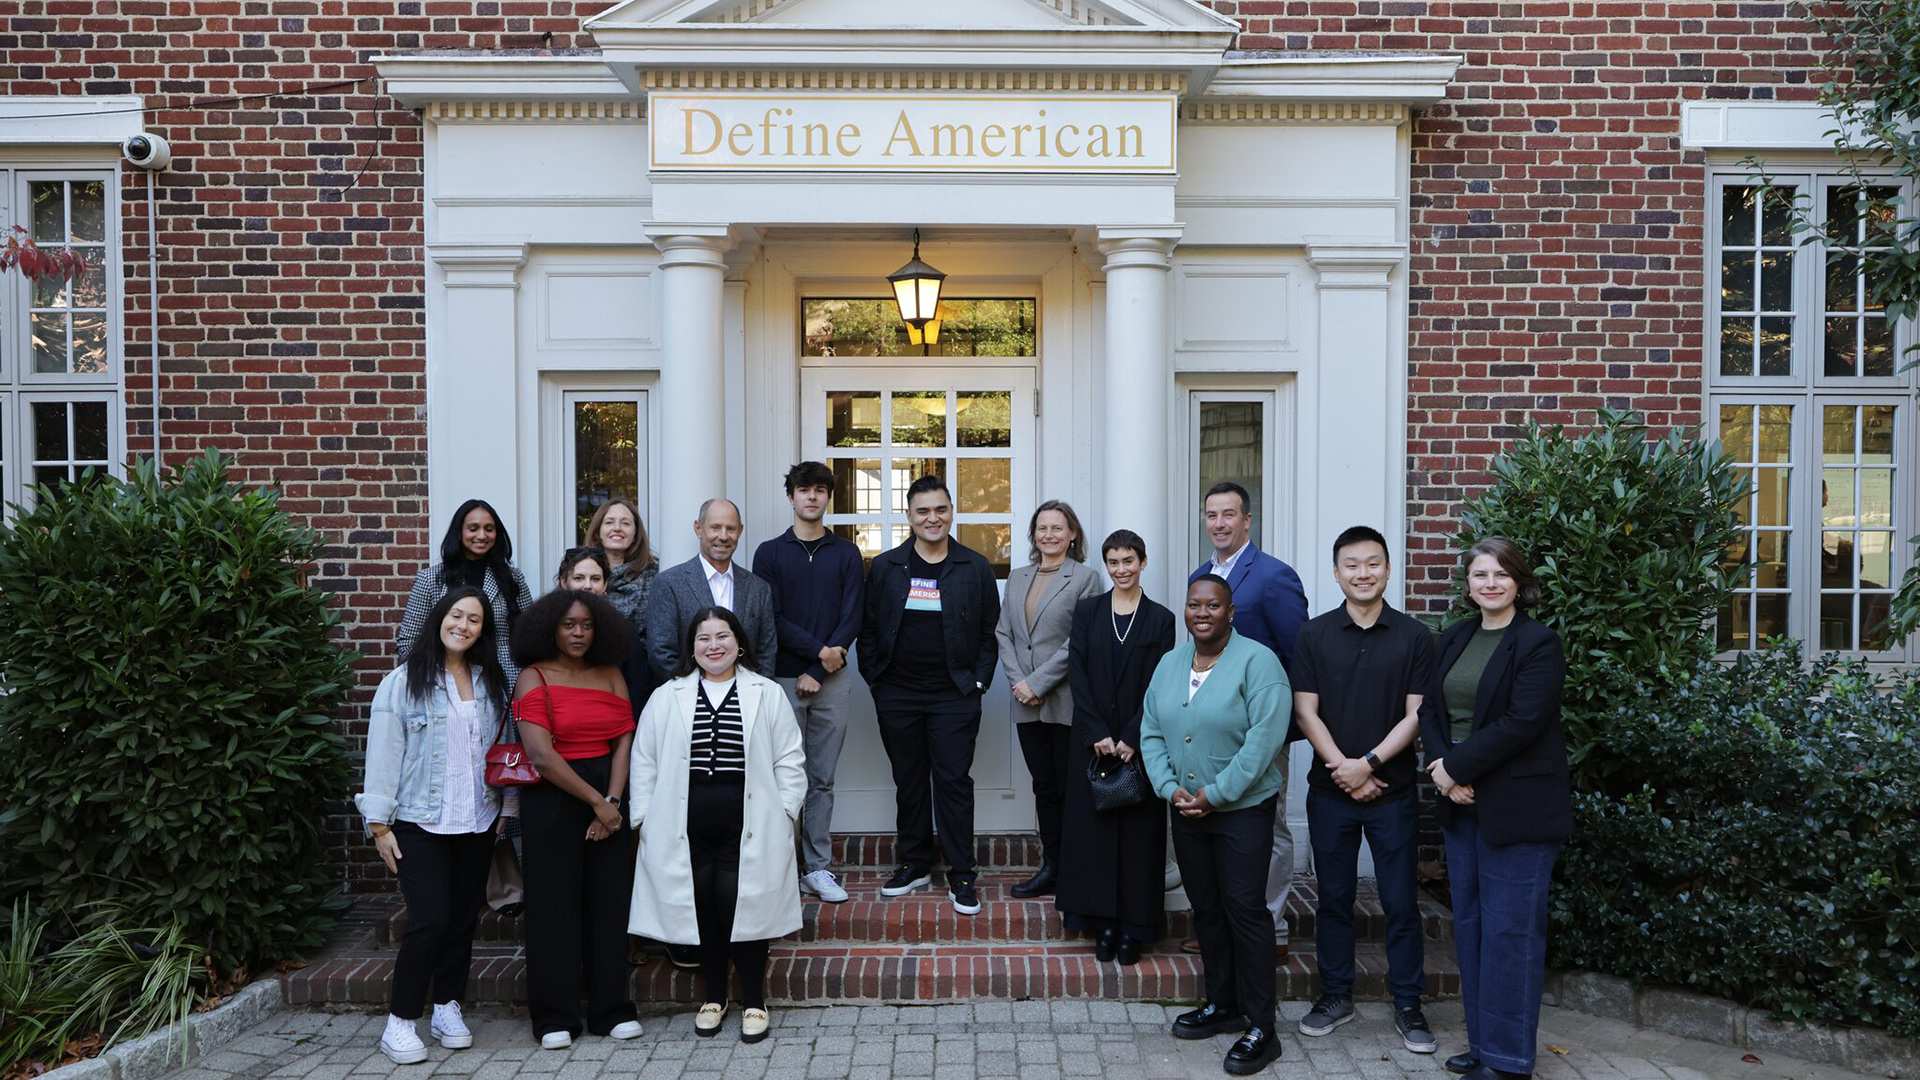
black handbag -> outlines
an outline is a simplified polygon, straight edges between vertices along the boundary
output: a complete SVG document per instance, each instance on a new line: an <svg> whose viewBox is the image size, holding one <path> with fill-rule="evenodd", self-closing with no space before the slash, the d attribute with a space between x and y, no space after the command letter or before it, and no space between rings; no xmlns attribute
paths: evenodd
<svg viewBox="0 0 1920 1080"><path fill-rule="evenodd" d="M1131 760L1124 761L1116 755L1095 754L1088 762L1087 778L1095 811L1110 812L1125 809L1142 803L1151 797L1150 786L1137 752Z"/></svg>

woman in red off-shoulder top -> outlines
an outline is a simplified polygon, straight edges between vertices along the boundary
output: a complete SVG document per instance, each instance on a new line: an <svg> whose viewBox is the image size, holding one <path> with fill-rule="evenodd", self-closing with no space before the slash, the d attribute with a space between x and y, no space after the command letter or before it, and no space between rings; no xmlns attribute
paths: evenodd
<svg viewBox="0 0 1920 1080"><path fill-rule="evenodd" d="M565 1049L583 1029L619 1040L642 1034L629 993L625 937L632 873L631 848L606 841L621 830L634 720L619 662L632 646L630 625L604 597L583 591L558 588L527 607L512 627L512 655L521 670L516 686L515 715L529 757L543 781L521 790L528 994L533 1029L545 1049ZM589 1005L583 1025L579 1007L583 980Z"/></svg>

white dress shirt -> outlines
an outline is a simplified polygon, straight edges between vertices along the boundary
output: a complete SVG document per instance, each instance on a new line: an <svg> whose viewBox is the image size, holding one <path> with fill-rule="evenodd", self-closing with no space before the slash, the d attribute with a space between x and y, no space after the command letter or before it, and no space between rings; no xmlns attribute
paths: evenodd
<svg viewBox="0 0 1920 1080"><path fill-rule="evenodd" d="M1228 578L1239 557L1245 552L1250 544L1250 540L1243 544L1227 558L1223 562L1218 558L1217 553L1213 562L1211 572L1223 578Z"/></svg>
<svg viewBox="0 0 1920 1080"><path fill-rule="evenodd" d="M730 610L734 610L734 567L730 561L725 571L718 569L701 554L700 558L706 572L707 582L715 605Z"/></svg>

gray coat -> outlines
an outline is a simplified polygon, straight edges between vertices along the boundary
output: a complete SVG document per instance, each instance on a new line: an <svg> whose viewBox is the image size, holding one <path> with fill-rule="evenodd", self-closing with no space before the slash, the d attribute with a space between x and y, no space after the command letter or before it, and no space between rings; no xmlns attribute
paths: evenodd
<svg viewBox="0 0 1920 1080"><path fill-rule="evenodd" d="M1038 706L1024 705L1015 698L1010 705L1015 723L1041 722L1071 726L1074 715L1068 679L1070 637L1074 609L1081 600L1104 590L1100 575L1086 564L1067 559L1045 587L1031 629L1026 622L1026 597L1038 565L1029 563L1010 572L996 630L1000 663L1011 685L1025 680L1030 690L1043 699Z"/></svg>
<svg viewBox="0 0 1920 1080"><path fill-rule="evenodd" d="M646 643L648 658L657 678L663 682L672 677L679 660L689 622L697 611L714 605L703 560L698 556L658 572L648 592L646 622ZM772 587L737 562L733 563L734 601L732 609L742 624L756 661L755 669L772 678L777 648L777 625Z"/></svg>

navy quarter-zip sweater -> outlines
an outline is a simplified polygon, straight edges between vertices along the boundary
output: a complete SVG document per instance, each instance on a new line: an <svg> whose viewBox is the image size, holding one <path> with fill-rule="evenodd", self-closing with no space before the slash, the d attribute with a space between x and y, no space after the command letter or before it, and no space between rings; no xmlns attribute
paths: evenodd
<svg viewBox="0 0 1920 1080"><path fill-rule="evenodd" d="M795 678L806 673L821 681L828 676L818 654L824 646L852 648L860 630L864 608L865 568L858 546L830 531L810 561L805 547L790 528L781 535L762 543L755 551L751 572L769 583L773 589L779 650L773 669L776 678Z"/></svg>

